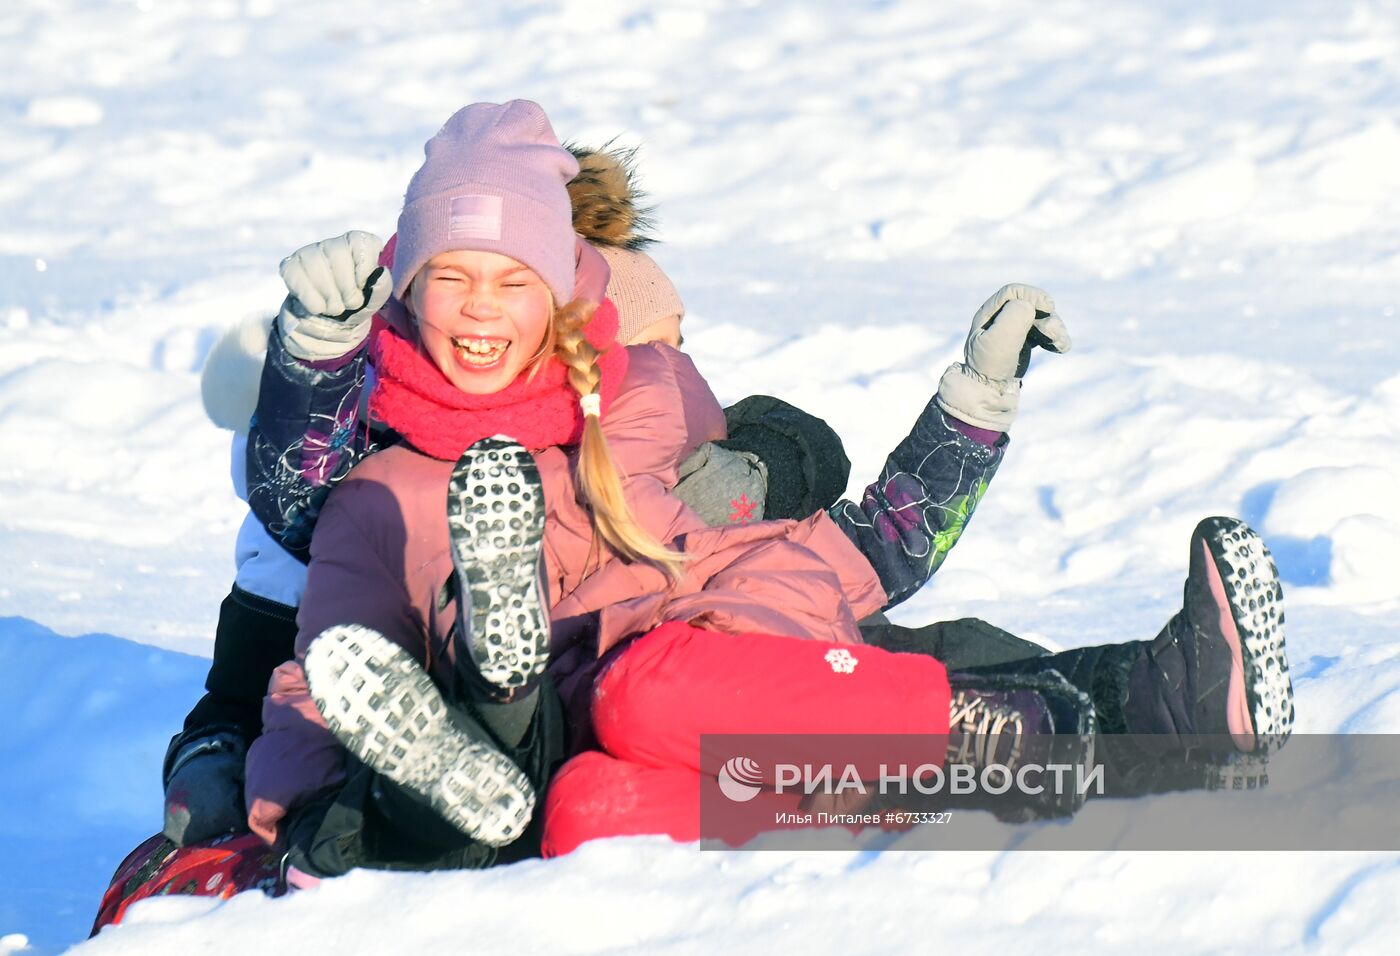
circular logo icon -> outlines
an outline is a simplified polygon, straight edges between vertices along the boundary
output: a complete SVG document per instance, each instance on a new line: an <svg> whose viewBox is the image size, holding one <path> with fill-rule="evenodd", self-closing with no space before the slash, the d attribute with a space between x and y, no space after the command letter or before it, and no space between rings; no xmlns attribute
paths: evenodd
<svg viewBox="0 0 1400 956"><path fill-rule="evenodd" d="M763 777L759 765L749 757L733 757L722 766L718 774L718 783L722 793L730 800L736 802L746 802L757 796L760 791Z"/></svg>

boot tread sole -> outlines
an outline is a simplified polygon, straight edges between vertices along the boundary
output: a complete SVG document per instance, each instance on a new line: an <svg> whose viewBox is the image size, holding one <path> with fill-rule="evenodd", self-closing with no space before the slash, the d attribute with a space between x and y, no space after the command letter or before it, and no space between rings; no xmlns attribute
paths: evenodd
<svg viewBox="0 0 1400 956"><path fill-rule="evenodd" d="M1245 692L1256 736L1256 753L1265 754L1278 750L1290 735L1295 714L1292 687L1284 641L1282 591L1271 553L1258 534L1237 519L1217 518L1203 522L1203 537L1220 573L1233 619L1240 636L1245 677Z"/></svg>
<svg viewBox="0 0 1400 956"><path fill-rule="evenodd" d="M531 819L537 797L527 777L509 758L487 742L470 737L452 724L445 701L430 677L406 651L373 630L355 624L330 627L313 641L306 656L305 670L313 701L335 737L357 758L388 779L421 796L452 825L474 839L495 847L518 839Z"/></svg>
<svg viewBox="0 0 1400 956"><path fill-rule="evenodd" d="M540 677L548 660L549 622L539 580L539 565L545 518L545 504L537 466L529 453L515 443L499 436L478 441L461 456L448 483L447 512L452 559L458 582L459 626L473 663L487 683L506 691L522 689Z"/></svg>

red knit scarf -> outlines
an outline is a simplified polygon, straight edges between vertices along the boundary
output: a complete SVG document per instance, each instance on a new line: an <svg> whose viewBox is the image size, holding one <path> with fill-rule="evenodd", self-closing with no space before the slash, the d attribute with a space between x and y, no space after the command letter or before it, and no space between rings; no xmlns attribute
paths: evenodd
<svg viewBox="0 0 1400 956"><path fill-rule="evenodd" d="M377 381L370 398L370 416L390 427L421 452L442 460L456 460L467 447L485 437L504 433L531 450L578 443L584 425L578 394L568 382L566 366L551 355L531 380L524 372L503 390L487 395L466 394L455 387L419 348L390 326L376 334L372 348ZM627 350L617 343L618 317L612 302L605 299L583 331L587 341L602 353L598 360L601 400L604 416L619 389L628 367Z"/></svg>

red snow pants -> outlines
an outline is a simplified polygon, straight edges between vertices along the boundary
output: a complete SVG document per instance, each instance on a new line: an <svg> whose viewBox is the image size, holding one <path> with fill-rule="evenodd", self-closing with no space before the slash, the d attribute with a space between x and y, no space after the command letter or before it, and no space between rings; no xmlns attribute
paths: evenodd
<svg viewBox="0 0 1400 956"><path fill-rule="evenodd" d="M654 630L629 645L594 681L591 714L599 748L571 758L551 781L544 805L543 856L564 855L588 840L610 836L658 834L686 842L700 839L701 734L827 734L940 735L948 732L949 688L944 666L930 656L894 653L864 645L842 645L767 634L724 634L673 621Z"/></svg>

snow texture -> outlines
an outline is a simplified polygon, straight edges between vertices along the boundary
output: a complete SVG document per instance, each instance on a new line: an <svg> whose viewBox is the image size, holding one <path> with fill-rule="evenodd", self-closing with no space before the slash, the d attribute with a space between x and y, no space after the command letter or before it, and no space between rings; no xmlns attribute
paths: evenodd
<svg viewBox="0 0 1400 956"><path fill-rule="evenodd" d="M1300 732L1393 732L1400 724L1400 354L1400 7L1394 0L1194 3L1181 0L759 3L754 0L551 0L530 4L297 0L7 0L0 24L0 671L0 952L50 953L81 940L115 862L160 824L159 756L199 689L242 510L227 481L228 439L202 413L197 370L226 326L281 302L276 263L299 244L359 227L388 235L425 138L469 100L533 97L568 139L636 145L665 240L654 252L687 301L686 346L726 403L756 391L777 395L828 419L846 439L856 495L923 406L980 301L1006 281L1034 282L1053 293L1076 342L1070 355L1036 357L1001 474L933 583L896 612L906 624L973 614L1058 647L1152 636L1178 604L1189 530L1204 514L1239 514L1266 534L1284 577ZM569 858L475 874L357 874L287 900L154 900L80 953L255 952L270 936L301 952L635 952L901 951L1382 952L1400 932L1400 859L1390 854L936 853L706 854L656 838L589 845ZM1085 811L1148 814L1171 797Z"/></svg>

